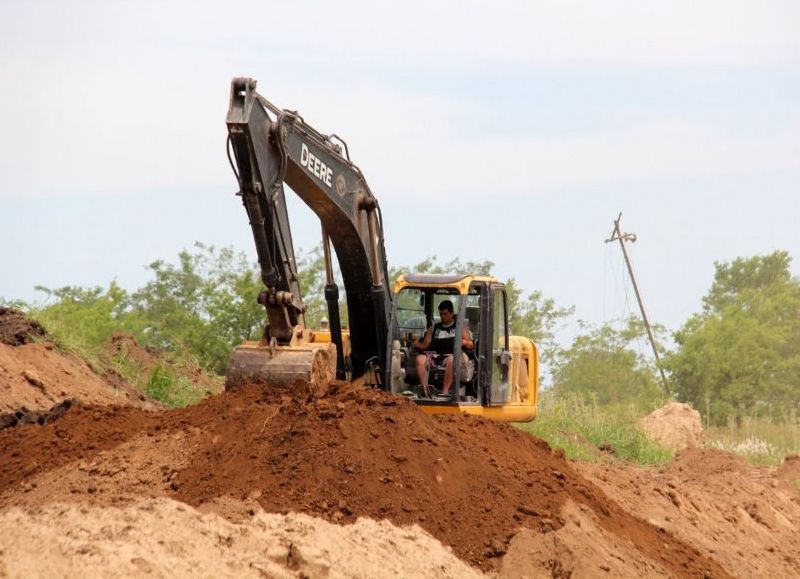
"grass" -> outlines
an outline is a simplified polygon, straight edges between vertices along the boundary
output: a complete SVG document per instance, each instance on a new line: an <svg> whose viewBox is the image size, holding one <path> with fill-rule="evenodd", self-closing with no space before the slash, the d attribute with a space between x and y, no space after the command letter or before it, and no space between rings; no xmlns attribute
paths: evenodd
<svg viewBox="0 0 800 579"><path fill-rule="evenodd" d="M150 397L163 403L172 408L183 407L200 402L206 395L206 391L196 386L184 377L179 375L172 366L161 363L153 368L143 389Z"/></svg>
<svg viewBox="0 0 800 579"><path fill-rule="evenodd" d="M198 402L207 396L207 391L203 388L195 385L181 373L182 362L178 361L170 361L163 359L157 364L151 368L144 367L122 350L112 357L113 368L130 384L138 388L152 398L171 408L184 407Z"/></svg>
<svg viewBox="0 0 800 579"><path fill-rule="evenodd" d="M754 416L744 417L737 421L730 419L725 427L706 427L706 446L732 452L744 458L753 465L777 465L782 463L786 455L793 454L800 454L800 421L796 415L790 415L781 419L776 419L770 416Z"/></svg>
<svg viewBox="0 0 800 579"><path fill-rule="evenodd" d="M180 360L170 360L167 353L162 355L162 360L152 368L146 368L124 352L119 352L110 359L103 349L105 335L98 335L87 332L85 328L64 323L57 317L38 320L46 326L49 337L61 351L86 360L95 371L101 374L110 370L116 371L130 384L145 393L153 399L162 403L171 408L183 407L200 401L208 394L204 388L195 385L180 373L184 363Z"/></svg>
<svg viewBox="0 0 800 579"><path fill-rule="evenodd" d="M650 411L634 404L602 406L590 399L574 396L556 398L551 391L541 393L537 418L531 423L516 425L521 429L547 441L551 447L563 450L568 458L575 460L597 461L603 450L609 450L618 458L644 465L665 464L671 460L673 452L648 439L637 426L638 420ZM800 454L800 421L796 415L782 418L756 415L735 420L731 419L725 427L705 427L705 447L723 450L740 456L755 466L780 465L788 454Z"/></svg>
<svg viewBox="0 0 800 579"><path fill-rule="evenodd" d="M539 410L536 420L530 423L518 424L519 428L547 441L551 447L563 450L568 458L575 460L597 461L603 450L609 451L621 459L644 465L664 464L672 460L673 452L650 440L636 425L639 418L646 413L634 405L599 406L594 401L575 396L557 399L551 392L543 392L540 397Z"/></svg>

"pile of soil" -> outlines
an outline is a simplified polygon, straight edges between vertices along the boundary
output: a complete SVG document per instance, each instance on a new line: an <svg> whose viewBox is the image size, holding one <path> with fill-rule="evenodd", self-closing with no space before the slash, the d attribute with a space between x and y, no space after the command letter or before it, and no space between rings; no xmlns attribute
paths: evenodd
<svg viewBox="0 0 800 579"><path fill-rule="evenodd" d="M46 410L66 399L78 399L87 404L104 405L115 405L126 404L147 407L154 407L153 403L140 392L121 379L117 382L109 381L107 376L99 374L85 361L76 356L60 350L49 343L30 343L14 347L0 343L0 412L37 411Z"/></svg>
<svg viewBox="0 0 800 579"><path fill-rule="evenodd" d="M89 576L116 577L148 576L261 577L291 578L360 576L365 577L458 577L468 579L481 576L418 527L400 529L388 523L362 519L351 525L340 526L300 514L282 515L259 513L246 522L233 523L213 514L204 514L182 503L167 499L139 501L123 507L90 507L70 505L55 505L34 509L13 509L0 513L0 543L6 551L0 554L0 577L58 576L78 577Z"/></svg>
<svg viewBox="0 0 800 579"><path fill-rule="evenodd" d="M67 412L76 401L72 399L68 399L55 405L49 409L43 411L29 410L24 407L14 412L0 413L0 430L18 425L31 424L37 424L42 425L60 418Z"/></svg>
<svg viewBox="0 0 800 579"><path fill-rule="evenodd" d="M635 512L656 527L680 536L707 556L719 561L728 573L742 577L784 577L797 576L800 569L800 488L793 481L793 477L800 479L800 460L789 456L782 467L752 467L741 458L723 451L708 449L690 449L679 452L674 461L662 469L644 468L620 462L601 464L575 463L579 470L598 484L608 495L616 497L623 508L630 512Z"/></svg>
<svg viewBox="0 0 800 579"><path fill-rule="evenodd" d="M467 416L426 416L412 403L385 393L336 383L327 398L313 400L273 394L253 386L215 396L194 407L162 413L148 412L133 408L77 407L55 423L0 432L0 507L29 506L77 500L97 506L118 505L143 497L167 497L241 521L262 509L274 513L301 512L341 524L354 522L360 517L387 519L397 525L418 525L466 561L483 569L495 569L520 528L552 537L570 520L564 515L578 509L614 543L628 545L633 558L618 564L633 573L646 567L655 574L726 577L722 566L670 532L631 515L575 470L563 456L527 434L503 424ZM544 561L539 571L550 573L553 563Z"/></svg>
<svg viewBox="0 0 800 579"><path fill-rule="evenodd" d="M640 420L639 425L646 434L652 439L666 447L675 450L682 450L690 448L701 448L704 440L704 432L700 413L688 405L683 403L672 402L654 411Z"/></svg>
<svg viewBox="0 0 800 579"><path fill-rule="evenodd" d="M24 314L18 310L8 307L0 306L0 343L12 346L20 346L32 342L37 338L42 338L46 336L46 332L43 326L38 322L29 318Z"/></svg>
<svg viewBox="0 0 800 579"><path fill-rule="evenodd" d="M40 420L41 416L36 417L37 413L47 413L50 409L67 400L77 399L87 404L104 405L135 405L145 407L154 407L158 406L119 376L99 373L86 360L59 348L49 341L40 341L48 335L41 324L15 309L0 306L0 412L3 416L1 423L7 426L33 419Z"/></svg>

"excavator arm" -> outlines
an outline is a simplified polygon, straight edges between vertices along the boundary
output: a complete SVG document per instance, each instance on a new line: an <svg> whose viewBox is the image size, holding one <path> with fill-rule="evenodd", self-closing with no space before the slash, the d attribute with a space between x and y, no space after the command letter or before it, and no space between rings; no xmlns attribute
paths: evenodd
<svg viewBox="0 0 800 579"><path fill-rule="evenodd" d="M275 352L297 353L298 336L305 336L305 307L302 297L285 199L284 183L304 201L321 221L327 280L325 293L331 325L332 341L337 347L336 374L343 378L345 369L338 311L338 288L334 283L329 242L333 245L345 287L350 328L350 369L354 378L371 368L381 371L386 368L386 343L392 295L387 286L387 271L380 209L360 170L341 153L341 145L308 125L298 113L277 108L256 92L256 80L236 77L232 82L227 124L229 136L229 153L254 238L262 280L267 289L258 297L268 316L261 348L272 357L270 367L281 373L282 367ZM244 379L259 378L269 383L272 377L263 365L242 362L261 369L244 372ZM231 367L236 366L237 351L233 352Z"/></svg>

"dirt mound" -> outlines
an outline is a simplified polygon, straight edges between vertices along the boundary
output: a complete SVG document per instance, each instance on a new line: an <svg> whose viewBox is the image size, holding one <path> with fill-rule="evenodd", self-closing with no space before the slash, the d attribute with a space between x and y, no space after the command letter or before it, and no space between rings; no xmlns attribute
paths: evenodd
<svg viewBox="0 0 800 579"><path fill-rule="evenodd" d="M689 448L698 448L702 446L704 435L700 413L686 404L674 402L654 411L640 420L639 425L649 437L666 447L675 450L681 450Z"/></svg>
<svg viewBox="0 0 800 579"><path fill-rule="evenodd" d="M417 527L400 529L388 523L361 519L349 526L340 526L300 514L284 516L260 512L243 523L232 523L214 514L203 514L177 501L159 499L141 501L125 507L83 507L55 505L29 510L13 509L0 514L0 576L128 577L153 576L277 577L281 578L358 576L363 577L479 577L479 573L468 567L429 535Z"/></svg>
<svg viewBox="0 0 800 579"><path fill-rule="evenodd" d="M124 382L110 383L106 377L97 374L86 361L57 349L51 344L32 343L14 347L0 343L0 412L15 412L21 409L32 410L45 410L66 399L76 398L87 404L110 405L128 404L149 407L154 406L144 395Z"/></svg>
<svg viewBox="0 0 800 579"><path fill-rule="evenodd" d="M60 418L67 412L76 401L72 399L68 399L55 405L48 410L40 411L33 411L23 408L13 412L4 413L0 414L0 430L20 425L31 424L37 424L42 425Z"/></svg>
<svg viewBox="0 0 800 579"><path fill-rule="evenodd" d="M657 527L676 534L722 564L729 573L742 577L797 577L800 566L800 490L781 483L782 471L773 467L752 467L740 458L722 451L705 449L689 449L679 453L673 463L663 469L642 468L619 462L604 464L581 463L578 467L583 473L596 482L610 495L615 497L626 510L637 513Z"/></svg>
<svg viewBox="0 0 800 579"><path fill-rule="evenodd" d="M469 562L484 568L494 568L521 526L547 535L565 526L563 511L567 503L581 504L608 536L626 543L646 561L668 574L686 576L726 576L721 567L673 535L626 513L547 445L509 426L469 416L435 417L423 414L411 402L376 391L336 383L328 399L310 400L272 395L254 386L216 396L194 407L162 413L149 413L134 409L77 408L52 425L8 429L0 434L0 506L39 505L46 502L79 500L98 505L120 504L136 496L167 496L206 510L241 516L260 507L276 513L302 512L344 525L362 517L386 519L397 525L417 524Z"/></svg>
<svg viewBox="0 0 800 579"><path fill-rule="evenodd" d="M100 374L85 360L56 346L49 341L39 342L34 339L48 336L43 326L19 311L9 307L0 307L0 414L4 415L2 424L10 425L13 421L11 415L17 415L17 421L26 420L38 412L44 412L67 399L78 399L87 404L109 405L114 404L121 405L128 404L149 407L155 406L147 397L127 383L122 377L114 374Z"/></svg>
<svg viewBox="0 0 800 579"><path fill-rule="evenodd" d="M564 506L561 515L565 522L561 528L551 533L543 534L524 529L513 538L509 546L508 554L503 558L499 574L503 577L551 578L556 577L668 577L672 576L665 568L641 553L629 542L619 540L617 536L604 529L593 512L583 505L579 505L570 500Z"/></svg>
<svg viewBox="0 0 800 579"><path fill-rule="evenodd" d="M17 309L0 306L0 343L12 346L20 346L32 342L35 338L46 336L46 332L43 326L38 322L29 318Z"/></svg>

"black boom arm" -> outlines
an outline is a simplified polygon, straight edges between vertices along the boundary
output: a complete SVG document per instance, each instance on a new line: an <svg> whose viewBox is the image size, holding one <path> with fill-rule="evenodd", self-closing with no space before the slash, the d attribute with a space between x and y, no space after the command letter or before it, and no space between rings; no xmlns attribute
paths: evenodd
<svg viewBox="0 0 800 579"><path fill-rule="evenodd" d="M387 282L387 271L380 209L360 170L341 154L341 147L306 124L296 112L278 109L255 91L256 80L236 77L232 82L227 122L230 148L235 158L240 191L253 234L263 282L268 289L258 299L267 309L268 324L264 337L288 344L297 325L304 324L305 305L302 300L283 187L284 182L311 208L321 221L326 258L328 237L335 250L345 287L350 325L351 365L354 377L362 374L370 363L377 362L381 369L386 368L385 356L391 298ZM338 320L338 304L334 314L333 302L338 294L330 274L331 268L327 261L328 285L325 292L332 320L331 330L341 358L342 346ZM338 368L340 375L344 370L341 361Z"/></svg>

